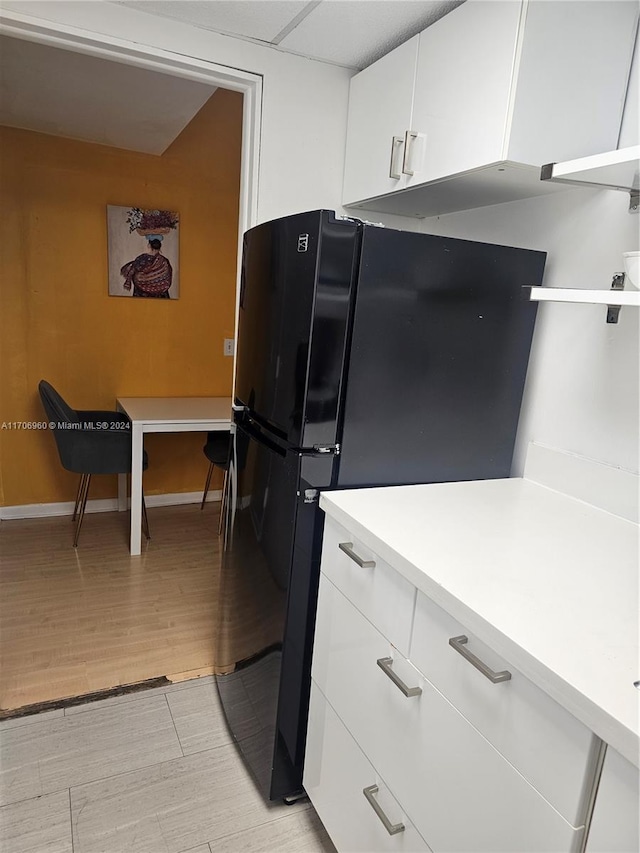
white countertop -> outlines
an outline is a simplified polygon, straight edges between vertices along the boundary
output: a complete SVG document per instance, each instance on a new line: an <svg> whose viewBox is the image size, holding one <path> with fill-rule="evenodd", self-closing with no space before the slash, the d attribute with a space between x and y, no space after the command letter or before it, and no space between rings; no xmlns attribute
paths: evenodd
<svg viewBox="0 0 640 853"><path fill-rule="evenodd" d="M323 492L319 506L404 575L407 579L501 655L635 765L640 766L640 692L632 683L640 678L639 649L638 525L524 478Z"/></svg>

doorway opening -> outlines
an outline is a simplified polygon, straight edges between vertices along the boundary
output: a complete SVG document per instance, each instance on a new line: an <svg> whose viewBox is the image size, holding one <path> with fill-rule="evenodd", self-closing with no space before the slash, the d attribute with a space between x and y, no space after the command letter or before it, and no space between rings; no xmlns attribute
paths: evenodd
<svg viewBox="0 0 640 853"><path fill-rule="evenodd" d="M160 677L178 680L207 674L214 632L212 609L207 609L219 555L216 508L208 505L201 514L197 502L179 506L154 506L154 494L148 496L153 538L148 551L138 558L128 557L126 516L107 512L87 516L77 552L71 548L71 526L67 517L55 517L73 498L73 493L55 499L10 500L8 493L11 477L4 475L5 507L2 512L3 556L6 565L1 577L11 595L2 595L6 611L1 630L4 660L0 708L5 717L27 706L67 700L105 690L118 690ZM256 221L262 77L195 59L113 40L109 43L28 24L11 25L10 38L114 63L119 67L170 76L241 97L240 171L237 203L235 291L229 335L233 335L236 322L241 234ZM15 419L29 419L37 410L37 384L54 362L60 347L66 347L66 374L85 387L80 399L70 401L79 408L94 407L116 408L100 398L100 388L109 387L100 371L100 356L82 352L78 336L62 336L52 323L40 336L25 327L21 332L30 349L25 354L22 381L24 407ZM191 352L199 339L201 357L206 363L207 351L218 344L184 326L170 342L175 354L177 339ZM30 435L47 447L52 470L44 476L68 487L71 478L61 471L50 434ZM158 436L157 447L150 447L150 472L155 460L161 477L175 437ZM190 297L186 241L182 267L181 297L175 307L181 311ZM102 327L118 301L99 293L96 298L106 312L93 318ZM170 353L163 354L149 374L171 374ZM30 456L28 447L12 448L5 436L5 460ZM76 299L74 322L85 323L85 303ZM48 335L55 340L55 353L47 360L42 340ZM47 307L48 292L41 284L41 315L56 316ZM194 213L185 206L181 238L188 242L187 226ZM129 385L114 391L145 396L145 389ZM202 437L196 449L203 470L202 485L208 464L202 453ZM110 496L98 496L94 510L107 509ZM132 335L122 334L119 346L130 352ZM156 357L158 350L164 319L156 327ZM35 465L25 479L32 483L39 471ZM136 204L136 198L117 198L111 201ZM210 269L211 285L215 287L216 269ZM76 367L90 363L93 373ZM106 268L107 258L95 259ZM184 396L195 395L190 386ZM185 372L185 383L193 371Z"/></svg>

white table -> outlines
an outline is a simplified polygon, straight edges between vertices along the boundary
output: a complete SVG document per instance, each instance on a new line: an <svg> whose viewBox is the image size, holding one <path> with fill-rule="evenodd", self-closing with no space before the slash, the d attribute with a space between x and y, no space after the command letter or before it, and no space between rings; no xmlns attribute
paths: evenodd
<svg viewBox="0 0 640 853"><path fill-rule="evenodd" d="M132 457L131 486L131 518L130 555L140 555L141 548L143 435L148 432L174 432L232 430L231 397L119 397L117 401L117 409L127 414L131 421ZM127 509L126 473L118 477L118 506L120 511Z"/></svg>

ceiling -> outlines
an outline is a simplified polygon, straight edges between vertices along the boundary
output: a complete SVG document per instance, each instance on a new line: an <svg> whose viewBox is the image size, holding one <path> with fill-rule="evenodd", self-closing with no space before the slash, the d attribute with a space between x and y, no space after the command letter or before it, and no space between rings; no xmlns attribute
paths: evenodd
<svg viewBox="0 0 640 853"><path fill-rule="evenodd" d="M214 92L214 86L22 40L0 37L0 124L152 154L162 154ZM364 68L459 5L463 0L269 0L124 0L114 3L147 14L171 19L279 50L354 69Z"/></svg>
<svg viewBox="0 0 640 853"><path fill-rule="evenodd" d="M360 70L425 28L460 4L463 0L310 0L191 0L113 0L119 4L148 14L167 18L308 57Z"/></svg>
<svg viewBox="0 0 640 853"><path fill-rule="evenodd" d="M157 155L161 155L215 91L213 86L56 48L0 36L0 124L23 129Z"/></svg>

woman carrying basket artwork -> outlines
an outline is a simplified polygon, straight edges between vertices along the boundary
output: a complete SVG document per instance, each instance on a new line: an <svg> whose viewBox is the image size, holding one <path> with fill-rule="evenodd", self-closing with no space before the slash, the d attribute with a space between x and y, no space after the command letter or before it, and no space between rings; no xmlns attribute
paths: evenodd
<svg viewBox="0 0 640 853"><path fill-rule="evenodd" d="M121 267L120 274L125 278L123 286L127 291L133 289L132 295L136 297L171 298L169 291L172 283L173 271L170 261L161 252L163 236L178 224L178 215L170 211L148 210L131 208L127 220L131 230L147 238L148 244L147 251Z"/></svg>

